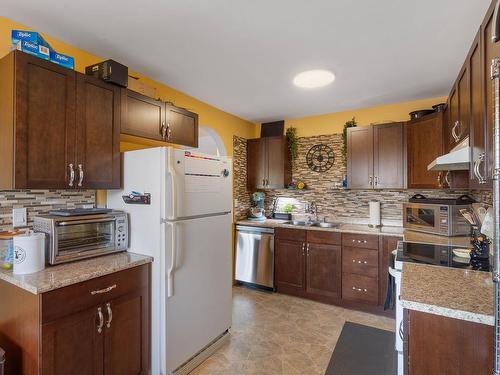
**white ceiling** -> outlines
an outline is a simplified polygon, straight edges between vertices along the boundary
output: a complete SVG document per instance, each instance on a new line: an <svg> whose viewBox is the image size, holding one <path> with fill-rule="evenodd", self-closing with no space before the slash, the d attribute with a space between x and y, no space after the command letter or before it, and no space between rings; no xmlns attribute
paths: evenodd
<svg viewBox="0 0 500 375"><path fill-rule="evenodd" d="M263 121L305 116L447 94L491 0L237 0L124 0L118 1L88 0L78 1L54 0L2 0L2 15L101 56L118 60L133 69L226 111L252 121ZM291 82L295 74L307 69L331 69L336 75L335 83L327 87L311 90L295 88Z"/></svg>

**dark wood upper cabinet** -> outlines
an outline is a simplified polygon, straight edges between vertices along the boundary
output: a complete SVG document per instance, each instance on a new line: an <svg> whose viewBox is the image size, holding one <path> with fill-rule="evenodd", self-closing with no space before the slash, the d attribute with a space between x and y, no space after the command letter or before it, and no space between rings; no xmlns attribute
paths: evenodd
<svg viewBox="0 0 500 375"><path fill-rule="evenodd" d="M340 298L341 294L341 247L332 245L318 244L308 242L306 246L306 293L324 296L332 298Z"/></svg>
<svg viewBox="0 0 500 375"><path fill-rule="evenodd" d="M77 114L76 118L77 126L76 159L76 184L77 188L109 189L120 188L120 137L121 95L119 87L105 83L93 77L78 74L77 79Z"/></svg>
<svg viewBox="0 0 500 375"><path fill-rule="evenodd" d="M291 183L292 177L291 165L287 145L287 140L283 135L276 137L266 137L255 139L249 139L247 142L247 187L250 189L282 189L286 187Z"/></svg>
<svg viewBox="0 0 500 375"><path fill-rule="evenodd" d="M425 188L436 189L441 187L439 177L443 174L440 172L427 170L427 166L437 157L443 155L443 112L439 112L406 123L405 127L407 155L407 187L410 189L420 189Z"/></svg>
<svg viewBox="0 0 500 375"><path fill-rule="evenodd" d="M347 137L347 169L348 187L354 189L371 189L373 186L373 155L372 126L364 126L362 127L358 127L348 128Z"/></svg>
<svg viewBox="0 0 500 375"><path fill-rule="evenodd" d="M0 89L0 134L2 155L0 163L0 189L25 189L120 188L120 180L119 131L120 127L120 90L113 86L19 51L14 51L0 60L0 75L2 82Z"/></svg>
<svg viewBox="0 0 500 375"><path fill-rule="evenodd" d="M374 125L350 128L348 130L347 137L347 165L348 187L354 189L399 189L403 188L405 184L404 140L403 123L392 123L390 124Z"/></svg>
<svg viewBox="0 0 500 375"><path fill-rule="evenodd" d="M121 133L165 142L193 147L198 147L198 114L189 111L146 96L131 90L122 89L123 115L124 120L122 122Z"/></svg>

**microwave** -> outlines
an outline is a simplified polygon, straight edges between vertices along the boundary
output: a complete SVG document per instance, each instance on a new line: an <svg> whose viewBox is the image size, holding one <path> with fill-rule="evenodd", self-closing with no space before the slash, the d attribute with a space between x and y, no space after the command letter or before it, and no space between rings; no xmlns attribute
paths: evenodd
<svg viewBox="0 0 500 375"><path fill-rule="evenodd" d="M403 227L411 230L445 236L458 236L471 234L471 226L458 210L471 207L466 205L420 203L409 202L403 204Z"/></svg>
<svg viewBox="0 0 500 375"><path fill-rule="evenodd" d="M45 252L47 263L52 265L119 252L127 250L129 239L128 217L125 212L117 211L113 211L105 214L72 216L65 217L54 215L46 215L36 216L34 219L33 229L38 232L42 232L46 234L46 241Z"/></svg>

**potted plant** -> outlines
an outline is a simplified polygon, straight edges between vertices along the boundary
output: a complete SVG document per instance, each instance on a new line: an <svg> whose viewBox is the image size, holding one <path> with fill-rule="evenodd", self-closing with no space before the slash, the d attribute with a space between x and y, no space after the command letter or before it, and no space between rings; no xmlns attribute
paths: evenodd
<svg viewBox="0 0 500 375"><path fill-rule="evenodd" d="M343 142L342 150L342 154L344 166L346 169L347 165L347 129L353 127L357 127L357 123L354 116L351 120L347 121L344 125L342 136ZM342 182L342 186L343 188L347 188L347 175L344 175Z"/></svg>
<svg viewBox="0 0 500 375"><path fill-rule="evenodd" d="M297 129L294 127L289 127L286 131L287 142L288 146L290 161L291 161L292 169L293 171L294 164L296 159L298 155L298 144Z"/></svg>

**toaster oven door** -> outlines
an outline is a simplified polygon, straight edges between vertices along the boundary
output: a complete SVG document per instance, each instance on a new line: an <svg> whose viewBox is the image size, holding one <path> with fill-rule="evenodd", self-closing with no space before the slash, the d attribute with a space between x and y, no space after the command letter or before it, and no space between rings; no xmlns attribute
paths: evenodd
<svg viewBox="0 0 500 375"><path fill-rule="evenodd" d="M440 205L424 204L403 204L403 222L405 228L417 230L429 233L440 234Z"/></svg>
<svg viewBox="0 0 500 375"><path fill-rule="evenodd" d="M55 240L54 259L50 259L52 264L62 263L67 261L87 258L105 253L114 252L116 248L115 243L115 220L112 216L108 218L104 218L89 220L72 220L57 222L55 229Z"/></svg>

